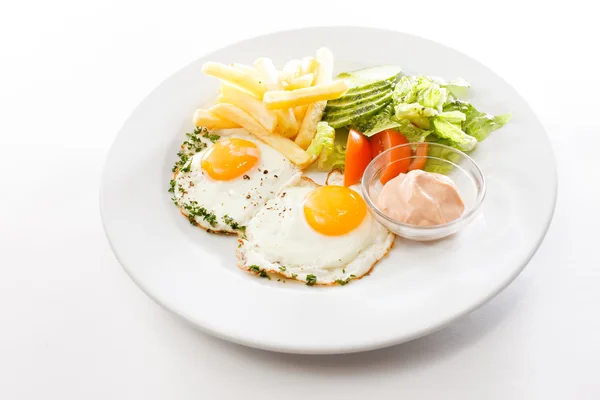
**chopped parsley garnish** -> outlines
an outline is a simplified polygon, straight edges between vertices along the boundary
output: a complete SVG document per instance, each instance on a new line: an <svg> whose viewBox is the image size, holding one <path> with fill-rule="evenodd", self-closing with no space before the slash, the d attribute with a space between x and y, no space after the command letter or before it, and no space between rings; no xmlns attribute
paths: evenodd
<svg viewBox="0 0 600 400"><path fill-rule="evenodd" d="M279 269L280 271L285 272L286 271L286 267L284 266L280 266Z"/></svg>
<svg viewBox="0 0 600 400"><path fill-rule="evenodd" d="M183 204L183 208L188 212L188 218L191 224L195 224L195 217L201 217L211 225L211 227L215 227L217 222L216 215L212 213L207 211L203 206L198 206L196 201L192 201L188 204Z"/></svg>
<svg viewBox="0 0 600 400"><path fill-rule="evenodd" d="M260 272L259 276L263 278L266 278L270 280L271 279L270 277L264 269L263 269L261 270L260 271Z"/></svg>
<svg viewBox="0 0 600 400"><path fill-rule="evenodd" d="M292 279L295 279L297 276L297 274L295 273L292 274Z"/></svg>
<svg viewBox="0 0 600 400"><path fill-rule="evenodd" d="M306 277L306 285L311 286L312 286L316 283L317 279L317 277L316 276L312 274L308 274Z"/></svg>
<svg viewBox="0 0 600 400"><path fill-rule="evenodd" d="M204 127L198 127L191 133L186 133L187 140L183 142L181 149L177 154L179 159L172 168L173 173L179 170L182 172L190 172L190 164L186 165L193 155L207 148L207 144L201 140L201 136L213 142L219 139L219 135L210 134L208 130Z"/></svg>
<svg viewBox="0 0 600 400"><path fill-rule="evenodd" d="M173 179L171 179L170 182L170 187L168 191L169 192L174 193L175 185L176 185L176 181Z"/></svg>
<svg viewBox="0 0 600 400"><path fill-rule="evenodd" d="M245 226L240 225L236 222L229 216L226 213L222 218L222 220L234 230L245 231Z"/></svg>
<svg viewBox="0 0 600 400"><path fill-rule="evenodd" d="M186 162L184 166L180 167L180 171L185 173L190 172L191 168L191 160L190 162Z"/></svg>
<svg viewBox="0 0 600 400"><path fill-rule="evenodd" d="M251 272L258 275L263 278L271 279L267 272L263 269L256 265L253 265L248 268L250 272Z"/></svg>
<svg viewBox="0 0 600 400"><path fill-rule="evenodd" d="M351 280L355 278L355 276L354 275L350 275L350 277L348 277L344 280L340 279L337 279L335 282L342 286L347 284Z"/></svg>
<svg viewBox="0 0 600 400"><path fill-rule="evenodd" d="M207 130L206 133L204 133L203 137L208 139L214 143L218 140L219 140L220 136L215 134L210 134Z"/></svg>

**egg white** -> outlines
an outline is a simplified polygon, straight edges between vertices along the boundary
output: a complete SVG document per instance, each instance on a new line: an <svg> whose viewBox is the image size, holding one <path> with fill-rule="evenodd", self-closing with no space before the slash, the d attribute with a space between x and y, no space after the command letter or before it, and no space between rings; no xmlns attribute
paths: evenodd
<svg viewBox="0 0 600 400"><path fill-rule="evenodd" d="M306 282L309 275L316 277L315 285L327 285L337 283L346 283L350 280L359 278L369 272L376 262L385 256L393 244L394 235L381 225L368 212L359 227L344 235L330 236L321 234L313 229L306 221L303 209L303 201L310 192L321 185L307 178L298 176L281 190L277 196L269 201L249 222L244 236L239 239L240 243L237 252L238 266L255 273L262 271L278 273L287 277Z"/></svg>
<svg viewBox="0 0 600 400"><path fill-rule="evenodd" d="M189 221L212 232L225 233L236 233L242 230L249 221L268 200L273 198L277 193L294 175L298 173L298 169L286 158L277 151L246 132L238 130L227 138L241 138L255 143L260 150L260 159L251 170L239 177L227 181L213 180L201 167L202 157L213 144L209 139L203 137L199 138L207 147L193 155L189 162L189 172L175 172L174 201L184 215L189 217L191 206L193 210L206 210L199 216L193 216Z"/></svg>

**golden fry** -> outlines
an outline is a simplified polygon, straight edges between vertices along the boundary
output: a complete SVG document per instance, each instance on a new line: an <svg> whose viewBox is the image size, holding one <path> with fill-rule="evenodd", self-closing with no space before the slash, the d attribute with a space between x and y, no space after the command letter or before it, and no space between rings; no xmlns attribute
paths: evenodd
<svg viewBox="0 0 600 400"><path fill-rule="evenodd" d="M299 130L295 143L304 149L308 148L316 133L316 128L318 123L322 118L326 105L326 101L322 101L309 105ZM317 50L316 59L318 65L316 69L315 86L330 83L333 77L333 55L329 49L325 48L321 48Z"/></svg>
<svg viewBox="0 0 600 400"><path fill-rule="evenodd" d="M266 107L261 101L241 90L228 84L225 83L221 85L221 94L218 102L234 104L250 115L261 124L264 128L270 132L274 131L277 124L277 117L274 112L266 108Z"/></svg>
<svg viewBox="0 0 600 400"><path fill-rule="evenodd" d="M269 91L264 94L263 101L269 109L291 108L296 106L334 99L338 98L344 94L348 89L347 83L343 80L337 80L327 84L320 85L289 91Z"/></svg>
<svg viewBox="0 0 600 400"><path fill-rule="evenodd" d="M212 62L206 62L202 68L202 72L208 75L213 76L227 82L239 87L249 92L259 99L262 99L264 94L268 90L261 80L245 71L243 71L234 67Z"/></svg>
<svg viewBox="0 0 600 400"><path fill-rule="evenodd" d="M314 80L314 75L315 74L312 73L304 75L291 79L293 80L289 81L287 85L284 85L286 90L295 90L304 88L309 87L311 86Z"/></svg>
<svg viewBox="0 0 600 400"><path fill-rule="evenodd" d="M299 126L296 119L294 114L293 109L281 109L279 110L274 110L277 116L277 132L282 136L289 138L296 136Z"/></svg>
<svg viewBox="0 0 600 400"><path fill-rule="evenodd" d="M267 58L260 58L254 61L254 66L258 72L263 81L269 90L282 90L283 87L279 78L279 73L273 63L271 59Z"/></svg>
<svg viewBox="0 0 600 400"><path fill-rule="evenodd" d="M305 75L311 73L315 73L318 66L318 63L316 59L312 57L305 57L302 59L301 66L302 70L301 75Z"/></svg>
<svg viewBox="0 0 600 400"><path fill-rule="evenodd" d="M209 129L226 129L239 128L240 126L235 123L222 118L214 114L207 110L202 109L198 109L194 114L193 121L196 127L203 126Z"/></svg>
<svg viewBox="0 0 600 400"><path fill-rule="evenodd" d="M248 114L236 106L231 104L221 103L212 107L210 111L222 118L235 122L263 141L280 152L292 162L302 168L308 166L312 160L310 155L289 139L269 132L259 123Z"/></svg>

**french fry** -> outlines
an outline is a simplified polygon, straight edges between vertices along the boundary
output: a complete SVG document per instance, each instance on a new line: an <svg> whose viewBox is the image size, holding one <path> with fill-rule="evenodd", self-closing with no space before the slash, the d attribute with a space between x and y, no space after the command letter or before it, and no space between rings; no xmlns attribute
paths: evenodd
<svg viewBox="0 0 600 400"><path fill-rule="evenodd" d="M221 86L221 93L219 102L234 104L250 115L264 127L267 131L272 132L274 131L278 121L277 117L273 111L266 108L266 107L261 101L239 89L224 82Z"/></svg>
<svg viewBox="0 0 600 400"><path fill-rule="evenodd" d="M243 64L235 63L233 63L232 66L233 67L240 70L245 72L260 80L260 75L258 71L254 67Z"/></svg>
<svg viewBox="0 0 600 400"><path fill-rule="evenodd" d="M294 113L296 120L301 127L302 123L302 122L305 116L308 106L309 105L304 105L300 106L294 107Z"/></svg>
<svg viewBox="0 0 600 400"><path fill-rule="evenodd" d="M291 108L296 106L329 100L338 98L344 94L348 89L348 84L343 80L337 80L330 83L289 91L269 91L264 94L263 101L269 109Z"/></svg>
<svg viewBox="0 0 600 400"><path fill-rule="evenodd" d="M277 132L282 136L287 138L291 138L297 135L299 126L296 119L294 114L293 109L283 109L279 110L274 110L277 116Z"/></svg>
<svg viewBox="0 0 600 400"><path fill-rule="evenodd" d="M308 74L304 75L294 78L289 81L288 81L287 85L284 84L285 89L288 90L295 90L304 88L309 87L311 86L314 80L314 76L313 72Z"/></svg>
<svg viewBox="0 0 600 400"><path fill-rule="evenodd" d="M222 118L235 122L253 134L261 140L277 150L285 156L292 162L302 168L309 166L312 160L311 156L302 149L291 140L269 132L248 114L235 105L224 103L214 105L209 111Z"/></svg>
<svg viewBox="0 0 600 400"><path fill-rule="evenodd" d="M282 71L278 73L279 80L284 88L294 79L294 74L295 73Z"/></svg>
<svg viewBox="0 0 600 400"><path fill-rule="evenodd" d="M304 75L315 72L318 66L318 64L315 58L311 57L304 57L301 62L301 66L302 70L301 75Z"/></svg>
<svg viewBox="0 0 600 400"><path fill-rule="evenodd" d="M302 65L301 61L297 60L289 60L284 66L282 70L282 72L287 73L285 74L290 74L292 79L298 76L302 75Z"/></svg>
<svg viewBox="0 0 600 400"><path fill-rule="evenodd" d="M279 78L279 74L271 59L267 58L260 58L254 61L254 66L267 86L268 90L282 90L283 87Z"/></svg>
<svg viewBox="0 0 600 400"><path fill-rule="evenodd" d="M316 127L318 123L322 118L326 105L326 101L321 101L310 105L308 107L297 135L295 141L301 148L306 149L310 144L316 133ZM321 48L317 50L316 59L318 65L316 69L315 86L330 83L333 77L333 55L329 49L325 48Z"/></svg>
<svg viewBox="0 0 600 400"><path fill-rule="evenodd" d="M243 71L234 67L212 62L206 62L202 68L202 72L208 75L215 77L239 87L247 91L260 100L263 96L267 89L263 82L254 76L245 71Z"/></svg>
<svg viewBox="0 0 600 400"><path fill-rule="evenodd" d="M214 114L207 110L199 109L195 111L193 119L194 124L198 127L203 126L209 129L227 129L238 128L241 127L237 124L228 120L222 118Z"/></svg>

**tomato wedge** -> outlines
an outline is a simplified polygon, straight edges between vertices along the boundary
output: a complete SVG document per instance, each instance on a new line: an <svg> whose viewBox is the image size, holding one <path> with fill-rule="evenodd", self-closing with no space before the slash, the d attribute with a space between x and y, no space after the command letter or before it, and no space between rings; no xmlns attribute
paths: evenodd
<svg viewBox="0 0 600 400"><path fill-rule="evenodd" d="M346 151L344 178L344 186L351 186L360 182L367 166L372 159L371 147L367 138L357 131L351 129L349 132Z"/></svg>
<svg viewBox="0 0 600 400"><path fill-rule="evenodd" d="M387 162L389 165L383 172L380 180L383 185L390 180L402 173L408 172L411 162L411 148L408 146L393 150L386 156L388 158ZM390 148L404 144L409 143L405 136L393 129L388 129L378 133L370 138L372 153L373 157Z"/></svg>
<svg viewBox="0 0 600 400"><path fill-rule="evenodd" d="M426 143L422 143L424 144L418 146L415 152L415 156L418 157L424 157L422 158L414 158L408 168L409 171L419 169L423 169L425 165L426 161L426 157L428 153L428 146Z"/></svg>

